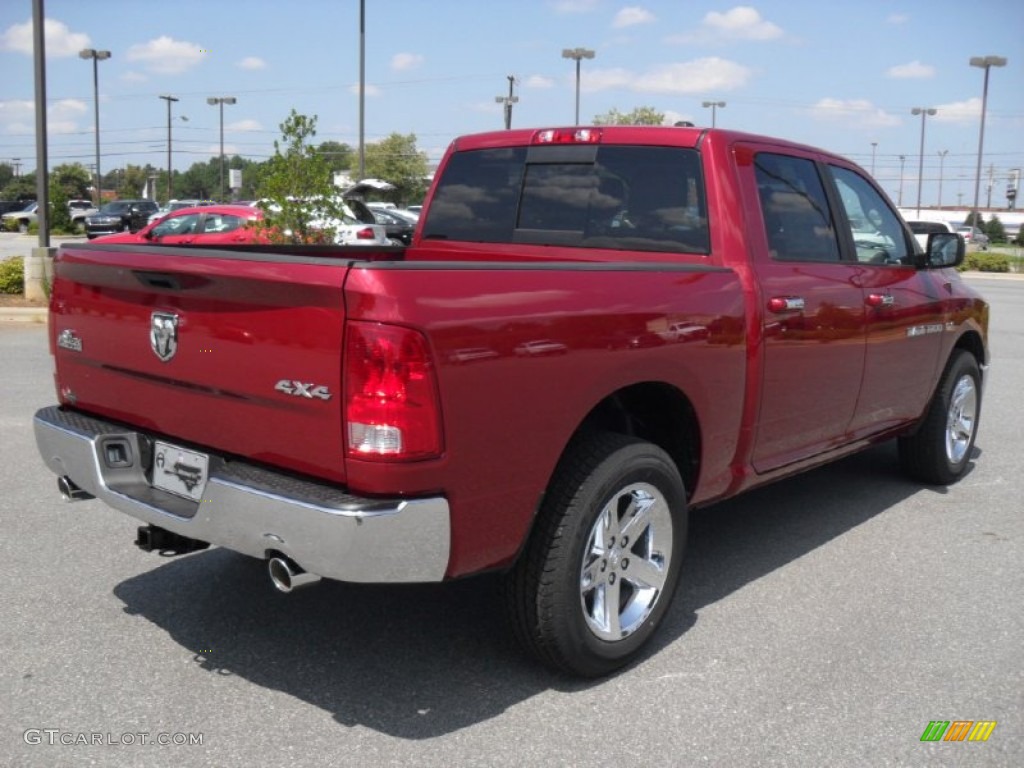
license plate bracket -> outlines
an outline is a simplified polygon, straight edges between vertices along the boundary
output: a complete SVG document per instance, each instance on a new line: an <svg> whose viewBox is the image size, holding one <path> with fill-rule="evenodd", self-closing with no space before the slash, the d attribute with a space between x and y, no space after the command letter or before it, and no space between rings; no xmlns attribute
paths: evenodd
<svg viewBox="0 0 1024 768"><path fill-rule="evenodd" d="M205 454L160 441L154 441L152 476L153 487L184 498L199 502L202 498L208 477L209 465L209 457Z"/></svg>

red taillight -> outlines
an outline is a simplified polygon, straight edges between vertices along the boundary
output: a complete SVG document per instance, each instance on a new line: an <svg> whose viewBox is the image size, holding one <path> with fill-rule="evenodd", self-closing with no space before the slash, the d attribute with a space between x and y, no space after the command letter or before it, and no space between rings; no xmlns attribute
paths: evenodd
<svg viewBox="0 0 1024 768"><path fill-rule="evenodd" d="M366 227L356 232L356 239L365 240L376 240L376 234L371 227Z"/></svg>
<svg viewBox="0 0 1024 768"><path fill-rule="evenodd" d="M599 143L601 138L601 130L593 128L569 128L567 129L548 129L537 131L533 137L533 144L578 144Z"/></svg>
<svg viewBox="0 0 1024 768"><path fill-rule="evenodd" d="M349 457L400 460L426 459L440 455L442 448L440 410L436 381L426 338L415 330L396 326L356 321L349 321L344 361L346 450Z"/></svg>

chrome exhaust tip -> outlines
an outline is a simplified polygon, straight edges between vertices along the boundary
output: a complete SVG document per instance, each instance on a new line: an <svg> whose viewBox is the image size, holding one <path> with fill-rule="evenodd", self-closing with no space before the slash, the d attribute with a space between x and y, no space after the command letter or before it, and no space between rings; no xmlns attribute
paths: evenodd
<svg viewBox="0 0 1024 768"><path fill-rule="evenodd" d="M284 556L276 556L269 559L268 564L268 572L271 580L276 589L286 594L303 587L313 585L321 580L320 576L306 572L291 559Z"/></svg>
<svg viewBox="0 0 1024 768"><path fill-rule="evenodd" d="M92 499L96 498L91 494L78 487L68 476L60 476L57 480L58 489L64 501L69 502Z"/></svg>

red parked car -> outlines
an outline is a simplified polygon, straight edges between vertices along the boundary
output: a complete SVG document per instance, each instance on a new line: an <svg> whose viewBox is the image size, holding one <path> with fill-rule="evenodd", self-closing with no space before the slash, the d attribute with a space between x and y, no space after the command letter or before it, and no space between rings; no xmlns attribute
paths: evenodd
<svg viewBox="0 0 1024 768"><path fill-rule="evenodd" d="M195 243L215 245L219 244L259 242L261 237L247 225L263 218L262 210L248 206L234 205L208 205L178 209L134 233L126 232L95 238L94 243L143 243L180 244Z"/></svg>

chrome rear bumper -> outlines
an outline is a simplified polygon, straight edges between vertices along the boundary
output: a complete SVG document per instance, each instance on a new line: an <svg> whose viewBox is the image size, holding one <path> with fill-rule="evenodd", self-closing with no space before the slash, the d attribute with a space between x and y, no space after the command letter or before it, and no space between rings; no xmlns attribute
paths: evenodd
<svg viewBox="0 0 1024 768"><path fill-rule="evenodd" d="M355 582L431 582L443 580L450 551L450 523L448 501L442 497L403 499L371 499L354 496L338 488L210 454L209 476L201 502L194 502L151 487L146 475L153 437L114 423L54 406L38 410L34 419L36 441L43 460L52 471L112 507L143 522L254 557L265 558L275 553L285 554L310 573L337 580ZM109 467L106 448L112 441L127 447L128 460Z"/></svg>

